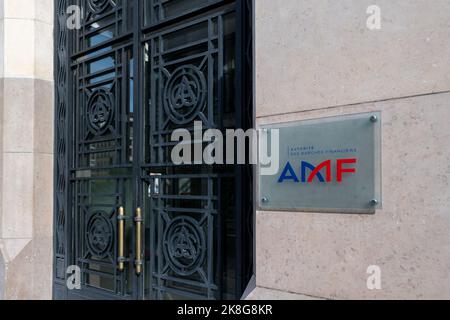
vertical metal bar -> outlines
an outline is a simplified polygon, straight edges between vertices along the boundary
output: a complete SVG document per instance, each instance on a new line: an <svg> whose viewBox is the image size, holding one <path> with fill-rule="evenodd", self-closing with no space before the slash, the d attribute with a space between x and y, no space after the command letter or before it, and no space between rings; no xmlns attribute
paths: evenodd
<svg viewBox="0 0 450 320"><path fill-rule="evenodd" d="M212 213L213 208L213 204L212 200L213 196L213 178L208 178L207 181L208 187L207 185L208 202L207 209L208 207L207 218L207 227L208 233L207 238L208 236L207 244L208 248L207 249L209 258L207 262L207 268L208 284L207 295L208 299L214 299L213 292L210 286L214 281L213 267L213 263L214 255L213 257L214 249L214 220L215 218Z"/></svg>
<svg viewBox="0 0 450 320"><path fill-rule="evenodd" d="M219 178L218 181L218 213L217 217L218 229L218 237L217 251L216 255L219 263L218 267L219 281L218 285L219 287L219 298L223 300L224 285L225 283L223 275L225 256L224 246L227 242L227 238L224 238L225 234L222 230L226 230L225 222L226 224L226 212L222 206L222 186L223 180ZM218 59L218 107L220 115L220 128L224 129L223 112L224 97L223 95L225 82L224 79L224 38L223 15L217 16L218 30L217 36L218 38L218 52L219 50Z"/></svg>
<svg viewBox="0 0 450 320"><path fill-rule="evenodd" d="M208 86L207 108L208 112L207 116L208 122L208 128L214 127L215 123L214 122L214 111L215 113L214 106L214 57L212 51L213 51L212 36L212 23L211 18L208 21L208 51L207 62L208 82L207 86Z"/></svg>
<svg viewBox="0 0 450 320"><path fill-rule="evenodd" d="M157 102L153 108L159 108L158 119L155 119L156 122L155 127L158 131L158 156L157 154L158 159L157 163L165 163L164 155L164 147L161 145L164 141L163 133L162 132L164 128L162 126L164 123L162 103L163 82L163 76L162 69L164 66L164 62L162 54L164 49L163 42L163 37L158 35L158 71L159 75L158 80Z"/></svg>
<svg viewBox="0 0 450 320"><path fill-rule="evenodd" d="M236 52L236 76L235 80L236 94L235 100L236 110L236 128L244 128L243 115L243 92L242 75L244 70L243 65L243 54L244 50L243 41L243 35L244 31L243 22L243 0L237 0L236 3ZM242 195L243 191L243 169L242 165L235 165L236 177L235 183L236 195L236 220L235 218L236 238L235 249L236 253L235 268L236 280L235 285L236 289L235 298L238 299L242 285L242 261L243 257L242 252L242 241L243 237L242 232L242 225L243 221L242 217L243 207L244 204Z"/></svg>
<svg viewBox="0 0 450 320"><path fill-rule="evenodd" d="M133 16L134 23L133 28L133 54L134 70L133 75L135 79L134 82L133 112L135 113L134 118L134 122L133 151L133 176L134 174L133 191L134 196L133 203L133 207L136 208L141 205L142 199L142 192L140 175L141 153L142 146L141 143L141 136L142 132L141 127L143 119L141 110L142 106L141 93L142 71L142 54L140 38L141 36L141 7L142 1L138 0L135 0L133 8L134 9ZM143 283L133 273L133 280L134 295L136 299L144 299L144 290ZM133 237L134 244L137 240L136 237ZM135 258L139 252L134 252Z"/></svg>
<svg viewBox="0 0 450 320"><path fill-rule="evenodd" d="M128 142L127 131L128 116L129 106L129 99L127 99L127 90L129 83L129 69L127 49L123 48L116 53L120 56L120 69L116 64L115 68L116 76L119 75L119 70L123 71L122 72L120 82L121 93L120 102L116 107L119 109L118 114L124 115L121 117L116 117L120 127L120 131L119 135L120 143L116 143L116 155L119 154L120 156L120 163L127 164L127 146Z"/></svg>
<svg viewBox="0 0 450 320"><path fill-rule="evenodd" d="M75 31L67 30L67 55L68 61L65 62L68 64L67 71L66 85L67 99L65 127L66 132L65 137L66 141L65 146L66 152L65 167L66 191L65 197L66 203L66 218L65 222L66 226L66 243L67 241L66 257L67 265L77 263L73 254L75 245L74 241L73 218L75 211L72 205L72 183L69 182L70 174L70 170L73 165L73 158L74 147L71 142L73 141L73 130L75 123L74 115L76 99L74 99L74 94L72 90L74 82L74 76L73 71L70 66L70 56L74 46L74 40L76 36ZM68 5L74 2L69 0L67 4Z"/></svg>
<svg viewBox="0 0 450 320"><path fill-rule="evenodd" d="M243 36L244 52L244 56L243 60L244 66L242 80L244 91L244 119L246 128L255 128L254 117L255 113L253 99L254 95L253 74L253 58L254 54L253 41L253 0L243 0L243 14L242 19L244 32ZM254 257L255 249L255 200L256 196L255 183L255 178L256 166L247 165L244 172L246 177L245 182L245 191L246 197L253 200L247 202L245 207L244 226L248 223L252 224L244 229L244 243L243 248L245 249L244 254L245 259L244 264L244 273L242 290L246 290L247 283L255 273Z"/></svg>
<svg viewBox="0 0 450 320"><path fill-rule="evenodd" d="M217 251L216 265L218 276L219 274L218 281L218 299L223 300L223 289L224 284L223 273L224 250L223 249L224 243L226 243L226 239L223 239L223 226L225 222L224 216L223 212L225 212L222 207L222 198L221 196L223 179L219 175L218 180L217 194L218 199L217 210L218 212L215 217L217 221L216 220L217 230L217 245L215 248Z"/></svg>
<svg viewBox="0 0 450 320"><path fill-rule="evenodd" d="M218 39L218 100L218 111L220 115L220 128L224 128L223 114L224 110L223 103L224 105L224 95L223 97L225 83L224 78L224 70L223 66L224 62L224 36L223 15L219 15L217 18L218 29L217 27L218 33L217 35Z"/></svg>
<svg viewBox="0 0 450 320"><path fill-rule="evenodd" d="M157 276L157 288L158 286L157 295L157 299L159 300L162 298L161 291L158 289L162 287L161 271L162 273L163 265L162 260L163 256L162 249L162 245L163 230L162 221L163 217L163 213L161 209L161 201L165 201L163 200L162 200L158 197L156 201L158 202L157 209L158 207L157 220L158 224L156 232L158 239L158 243L161 245L158 245L156 250L157 252L157 268L156 272Z"/></svg>

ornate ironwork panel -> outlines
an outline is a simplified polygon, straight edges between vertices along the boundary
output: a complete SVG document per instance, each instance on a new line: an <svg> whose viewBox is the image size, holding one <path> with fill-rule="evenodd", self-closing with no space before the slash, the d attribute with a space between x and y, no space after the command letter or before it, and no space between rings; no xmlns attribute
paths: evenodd
<svg viewBox="0 0 450 320"><path fill-rule="evenodd" d="M144 174L149 192L148 210L150 255L148 259L148 276L153 278L147 292L150 297L159 299L188 298L198 299L235 298L241 293L241 270L236 270L237 247L241 245L236 233L242 222L242 209L233 194L225 191L236 189L235 166L207 166L203 165L175 166L170 157L174 144L170 139L172 132L179 127L193 132L195 122L201 123L203 130L212 129L242 128L239 122L237 98L235 90L236 82L237 18L236 5L223 6L198 17L184 20L169 27L146 34L144 43L145 71L145 169Z"/></svg>
<svg viewBox="0 0 450 320"><path fill-rule="evenodd" d="M133 32L133 7L136 1L130 0L76 0L75 4L79 5L82 10L82 22L80 28L74 32L74 52L82 52L92 48L99 48L105 43L116 40Z"/></svg>
<svg viewBox="0 0 450 320"><path fill-rule="evenodd" d="M101 298L108 294L117 298L133 298L132 278L133 274L127 257L131 255L130 237L124 239L125 245L124 259L125 268L122 272L117 267L119 261L118 220L119 216L118 208L123 207L125 212L132 212L132 177L130 170L124 170L123 176L112 172L103 172L99 175L88 171L79 171L73 181L72 187L73 193L73 252L74 262L81 270L81 283L82 289L75 293L84 297ZM129 216L125 216L125 230L132 231L132 221Z"/></svg>
<svg viewBox="0 0 450 320"><path fill-rule="evenodd" d="M132 96L133 81L132 56L132 46L127 43L117 43L114 47L78 60L73 69L76 80L73 86L77 88L77 96L73 97L76 106L75 115L77 120L76 135L76 151L75 168L91 168L130 165L133 159L132 141L133 137L133 104L130 100Z"/></svg>
<svg viewBox="0 0 450 320"><path fill-rule="evenodd" d="M69 2L65 0L55 2L55 31L54 35L55 43L55 139L54 147L55 151L54 184L55 191L54 198L54 284L53 290L55 299L66 299L66 277L67 259L66 255L68 247L67 243L68 197L68 158L67 149L69 148L68 137L68 95L69 63L68 54L69 46L68 31L65 27L67 23L67 15L66 10Z"/></svg>

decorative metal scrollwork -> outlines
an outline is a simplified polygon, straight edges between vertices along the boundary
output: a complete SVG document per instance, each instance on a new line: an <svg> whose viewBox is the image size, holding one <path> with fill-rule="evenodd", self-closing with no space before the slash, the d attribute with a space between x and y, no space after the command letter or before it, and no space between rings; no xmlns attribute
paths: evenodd
<svg viewBox="0 0 450 320"><path fill-rule="evenodd" d="M93 256L101 258L105 258L111 251L113 243L114 232L114 228L112 223L105 212L100 211L93 214L89 219L88 224L87 222L86 241L87 247L89 251Z"/></svg>
<svg viewBox="0 0 450 320"><path fill-rule="evenodd" d="M205 237L203 229L195 219L185 216L181 216L172 220L168 226L164 234L164 254L171 268L180 275L187 276L196 272L203 264L205 257Z"/></svg>
<svg viewBox="0 0 450 320"><path fill-rule="evenodd" d="M192 65L185 65L176 69L169 78L164 89L164 107L167 114L172 121L177 124L185 124L190 122L194 119L204 106L207 92L207 86L205 77L201 70Z"/></svg>
<svg viewBox="0 0 450 320"><path fill-rule="evenodd" d="M100 14L104 12L110 5L112 6L116 6L115 2L111 0L88 0L88 5L91 11L96 14Z"/></svg>
<svg viewBox="0 0 450 320"><path fill-rule="evenodd" d="M102 89L96 89L91 95L88 101L87 105L88 123L91 130L95 135L101 135L107 131L110 125L113 118L114 112L112 94L106 90L101 88Z"/></svg>

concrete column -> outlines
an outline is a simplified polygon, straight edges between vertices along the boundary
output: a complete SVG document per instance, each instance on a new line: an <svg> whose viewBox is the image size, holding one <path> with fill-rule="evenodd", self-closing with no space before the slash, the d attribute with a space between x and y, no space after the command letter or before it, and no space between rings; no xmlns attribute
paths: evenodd
<svg viewBox="0 0 450 320"><path fill-rule="evenodd" d="M256 237L256 290L250 295L252 299L286 297L296 299L310 298L341 299L363 298L372 299L450 299L450 293L450 72L450 2L445 0L413 0L409 1L371 0L255 0L256 118L259 125L374 111L382 111L383 208L372 215L350 215L290 212L257 212ZM381 290L368 290L366 268L374 264L381 268ZM371 30L367 26L367 8L376 3L381 9L381 30Z"/></svg>
<svg viewBox="0 0 450 320"><path fill-rule="evenodd" d="M0 0L0 299L50 299L52 282L52 245L53 149L53 0Z"/></svg>

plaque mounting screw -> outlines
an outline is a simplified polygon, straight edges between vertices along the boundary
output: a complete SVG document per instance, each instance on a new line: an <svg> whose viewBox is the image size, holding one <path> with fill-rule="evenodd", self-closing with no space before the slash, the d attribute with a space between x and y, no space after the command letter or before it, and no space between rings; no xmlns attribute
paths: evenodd
<svg viewBox="0 0 450 320"><path fill-rule="evenodd" d="M265 203L265 204L269 202L269 199L267 197L263 197L261 201L263 202L261 203Z"/></svg>
<svg viewBox="0 0 450 320"><path fill-rule="evenodd" d="M372 115L370 118L370 120L371 122L376 123L378 121L378 117L376 115Z"/></svg>
<svg viewBox="0 0 450 320"><path fill-rule="evenodd" d="M372 199L370 202L371 205L373 206L377 206L379 203L380 202L376 199Z"/></svg>

